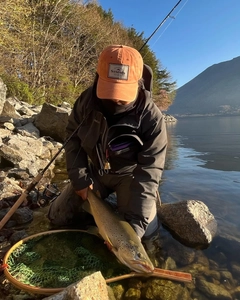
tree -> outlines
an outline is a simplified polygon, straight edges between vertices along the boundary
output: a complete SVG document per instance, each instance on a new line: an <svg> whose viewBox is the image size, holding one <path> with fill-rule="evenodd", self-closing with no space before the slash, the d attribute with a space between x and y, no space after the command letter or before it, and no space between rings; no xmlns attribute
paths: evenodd
<svg viewBox="0 0 240 300"><path fill-rule="evenodd" d="M2 34L0 38L0 56L1 60L0 75L5 77L9 92L16 93L17 89L21 91L21 98L38 103L47 102L57 104L63 101L73 102L82 90L91 84L96 73L96 65L98 57L103 48L111 44L123 44L140 49L144 42L143 33L137 33L134 28L126 28L119 22L115 21L111 10L106 12L94 0L85 2L78 0L3 0L0 7L0 29ZM163 89L171 96L174 83L169 82L170 74L165 70L161 68L160 62L147 44L141 51L145 63L153 68L154 78L153 92L160 102Z"/></svg>
<svg viewBox="0 0 240 300"><path fill-rule="evenodd" d="M169 72L161 67L161 63L156 57L154 53L152 52L147 44L145 44L146 40L143 36L143 32L138 34L134 28L130 28L128 31L129 36L135 48L140 50L142 56L145 64L149 65L152 69L153 73L153 96L155 101L159 108L164 109L171 105L173 100L175 96L176 82L171 82L171 76Z"/></svg>

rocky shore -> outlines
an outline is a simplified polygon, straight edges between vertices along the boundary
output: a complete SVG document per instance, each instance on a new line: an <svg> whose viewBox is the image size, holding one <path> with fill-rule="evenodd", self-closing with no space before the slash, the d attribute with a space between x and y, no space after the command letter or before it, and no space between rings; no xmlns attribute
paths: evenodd
<svg viewBox="0 0 240 300"><path fill-rule="evenodd" d="M31 105L14 98L6 98L6 87L0 79L0 216L0 220L4 218L16 201L38 174L52 161L50 166L44 173L39 182L0 231L0 260L4 257L7 250L18 241L30 234L40 232L48 228L46 213L50 198L56 196L59 191L57 186L52 186L52 181L55 176L55 163L63 158L64 150L62 146L65 138L64 131L71 108L66 102L59 107L46 104L42 106ZM112 286L113 295L103 299L131 300L159 299L163 300L192 299L204 300L211 299L240 299L240 263L239 259L240 239L237 233L218 226L218 231L214 217L203 203L194 200L190 201L164 205L159 208L159 215L164 226L161 227L161 248L157 254L158 266L165 269L179 270L191 273L194 278L194 282L185 284L162 279L150 278L146 280L133 278ZM32 295L14 288L1 272L0 299L17 300L44 299L46 296ZM170 116L166 116L166 121L177 122ZM52 162L54 155L59 152L57 159ZM74 294L70 299L81 299ZM204 247L196 249L195 245Z"/></svg>

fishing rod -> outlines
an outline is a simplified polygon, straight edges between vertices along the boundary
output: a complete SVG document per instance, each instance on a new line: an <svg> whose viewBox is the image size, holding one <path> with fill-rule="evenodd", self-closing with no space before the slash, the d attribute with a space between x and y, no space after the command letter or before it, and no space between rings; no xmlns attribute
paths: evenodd
<svg viewBox="0 0 240 300"><path fill-rule="evenodd" d="M171 10L167 15L157 27L153 32L147 39L144 44L143 44L139 50L139 52L145 47L148 42L157 31L164 23L171 14L180 3L183 0L179 0L177 3Z"/></svg>
<svg viewBox="0 0 240 300"><path fill-rule="evenodd" d="M21 195L11 208L7 213L2 219L0 222L0 231L6 223L11 217L17 209L24 201L28 195L34 188L39 182L42 178L44 174L60 153L65 147L74 134L76 133L82 124L83 120L66 140L63 144L62 146L53 157L45 167L44 169L40 171L38 175L34 178ZM175 6L172 9L158 26L149 37L142 46L139 50L139 52L145 47L148 42L157 31L163 24L166 20L180 3L183 0L179 0Z"/></svg>

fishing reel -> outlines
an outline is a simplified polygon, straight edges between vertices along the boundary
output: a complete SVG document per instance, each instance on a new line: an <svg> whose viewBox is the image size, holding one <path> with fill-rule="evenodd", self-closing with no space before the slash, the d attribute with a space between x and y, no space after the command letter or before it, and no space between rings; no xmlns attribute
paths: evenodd
<svg viewBox="0 0 240 300"><path fill-rule="evenodd" d="M41 196L39 200L38 201L38 205L41 207L43 207L47 205L52 201L56 199L60 194L60 192L56 184L48 184L43 191Z"/></svg>

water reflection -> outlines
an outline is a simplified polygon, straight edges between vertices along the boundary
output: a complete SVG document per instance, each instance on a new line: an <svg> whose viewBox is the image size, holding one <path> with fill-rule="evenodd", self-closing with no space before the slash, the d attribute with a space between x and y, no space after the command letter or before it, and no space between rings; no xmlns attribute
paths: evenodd
<svg viewBox="0 0 240 300"><path fill-rule="evenodd" d="M195 119L180 119L175 126L167 126L169 143L164 174L161 189L162 200L166 202L172 202L191 199L200 200L207 204L210 209L215 215L221 219L220 223L230 222L234 225L240 226L239 216L240 210L240 204L238 200L240 193L240 173L236 170L240 169L238 164L232 168L233 159L237 160L237 152L240 157L240 136L238 132L240 127L234 128L233 123L238 127L239 119L236 117L234 123L231 119L225 118L221 119L217 118L218 122L204 118ZM219 125L213 128L209 125L214 123ZM232 143L226 143L227 138ZM210 155L212 158L211 162L209 159ZM205 129L209 127L209 132ZM228 137L227 131L231 135ZM224 134L225 139L221 138Z"/></svg>
<svg viewBox="0 0 240 300"><path fill-rule="evenodd" d="M188 118L179 119L175 126L171 124L167 126L168 133L170 138L170 149L171 147L171 138L176 139L174 138L179 137L178 144L186 148L193 148L196 152L196 158L200 154L200 159L205 160L203 167L211 169L227 171L240 171L240 116L233 116L229 117L216 117ZM204 153L204 157L201 156Z"/></svg>

